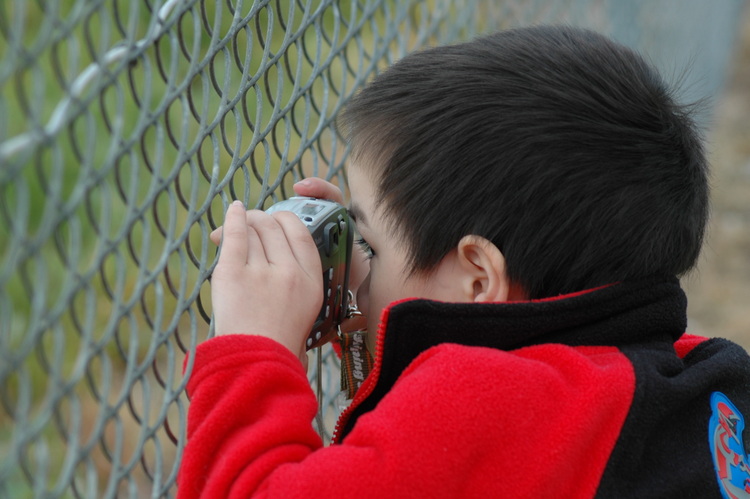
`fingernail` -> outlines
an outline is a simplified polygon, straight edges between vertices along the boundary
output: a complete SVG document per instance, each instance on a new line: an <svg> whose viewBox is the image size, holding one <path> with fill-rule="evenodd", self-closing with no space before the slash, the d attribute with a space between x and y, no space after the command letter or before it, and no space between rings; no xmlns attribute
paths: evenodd
<svg viewBox="0 0 750 499"><path fill-rule="evenodd" d="M244 207L244 205L242 201L238 200L234 200L232 203L233 207L234 206Z"/></svg>
<svg viewBox="0 0 750 499"><path fill-rule="evenodd" d="M311 182L307 179L303 179L295 184L295 185L304 186L309 186Z"/></svg>

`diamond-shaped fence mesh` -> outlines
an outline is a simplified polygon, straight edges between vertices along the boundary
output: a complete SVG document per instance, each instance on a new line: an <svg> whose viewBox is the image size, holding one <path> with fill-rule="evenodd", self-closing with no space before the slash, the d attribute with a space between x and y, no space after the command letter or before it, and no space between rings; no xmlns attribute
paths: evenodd
<svg viewBox="0 0 750 499"><path fill-rule="evenodd" d="M646 49L663 46L659 33L668 33L679 47L696 36L689 26L714 15L711 53L697 53L695 66L725 61L730 48L733 18L742 1L702 2L671 1L541 0L6 0L0 3L0 497L156 497L173 495L185 433L187 403L184 388L191 364L183 375L184 356L211 334L208 278L215 263L216 250L208 239L232 198L262 208L291 194L291 183L309 175L323 176L345 186L346 147L334 128L337 113L364 82L399 56L424 46L464 40L484 31L537 22L563 22L593 26L636 45L648 39ZM320 376L322 412L329 419L338 390L336 357L323 348L321 364L311 361L311 380Z"/></svg>

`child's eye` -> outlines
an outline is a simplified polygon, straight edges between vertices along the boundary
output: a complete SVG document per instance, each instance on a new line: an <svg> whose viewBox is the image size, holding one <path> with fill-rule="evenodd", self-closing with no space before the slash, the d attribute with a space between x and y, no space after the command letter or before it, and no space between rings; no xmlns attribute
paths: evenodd
<svg viewBox="0 0 750 499"><path fill-rule="evenodd" d="M375 253L367 241L366 242L363 238L359 238L354 242L363 250L367 257L367 259L371 259L375 254Z"/></svg>

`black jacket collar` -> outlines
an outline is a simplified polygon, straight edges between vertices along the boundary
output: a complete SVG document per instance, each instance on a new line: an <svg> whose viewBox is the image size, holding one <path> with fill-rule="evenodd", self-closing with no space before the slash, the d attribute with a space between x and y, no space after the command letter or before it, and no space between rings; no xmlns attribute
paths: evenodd
<svg viewBox="0 0 750 499"><path fill-rule="evenodd" d="M406 367L421 353L431 347L444 343L455 343L470 346L481 346L507 350L545 343L560 343L572 346L597 345L617 346L658 341L674 343L686 329L686 298L676 278L620 283L584 292L538 301L500 303L445 303L419 299L396 303L384 312L379 334L382 354L375 362L380 364L379 375L368 396L354 407L342 429L341 438L349 432L358 416L372 410L381 398L388 392Z"/></svg>

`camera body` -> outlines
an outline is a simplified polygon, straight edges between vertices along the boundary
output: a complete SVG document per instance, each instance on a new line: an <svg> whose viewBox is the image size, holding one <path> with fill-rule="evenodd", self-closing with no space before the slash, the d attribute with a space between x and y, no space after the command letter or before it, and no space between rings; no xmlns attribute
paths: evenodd
<svg viewBox="0 0 750 499"><path fill-rule="evenodd" d="M306 341L306 350L320 346L329 341L337 332L337 328L347 315L349 297L348 288L354 229L347 210L339 204L332 201L306 197L292 197L273 205L265 212L290 211L296 214L309 230L318 249L323 269L323 286L324 298L320 312Z"/></svg>

